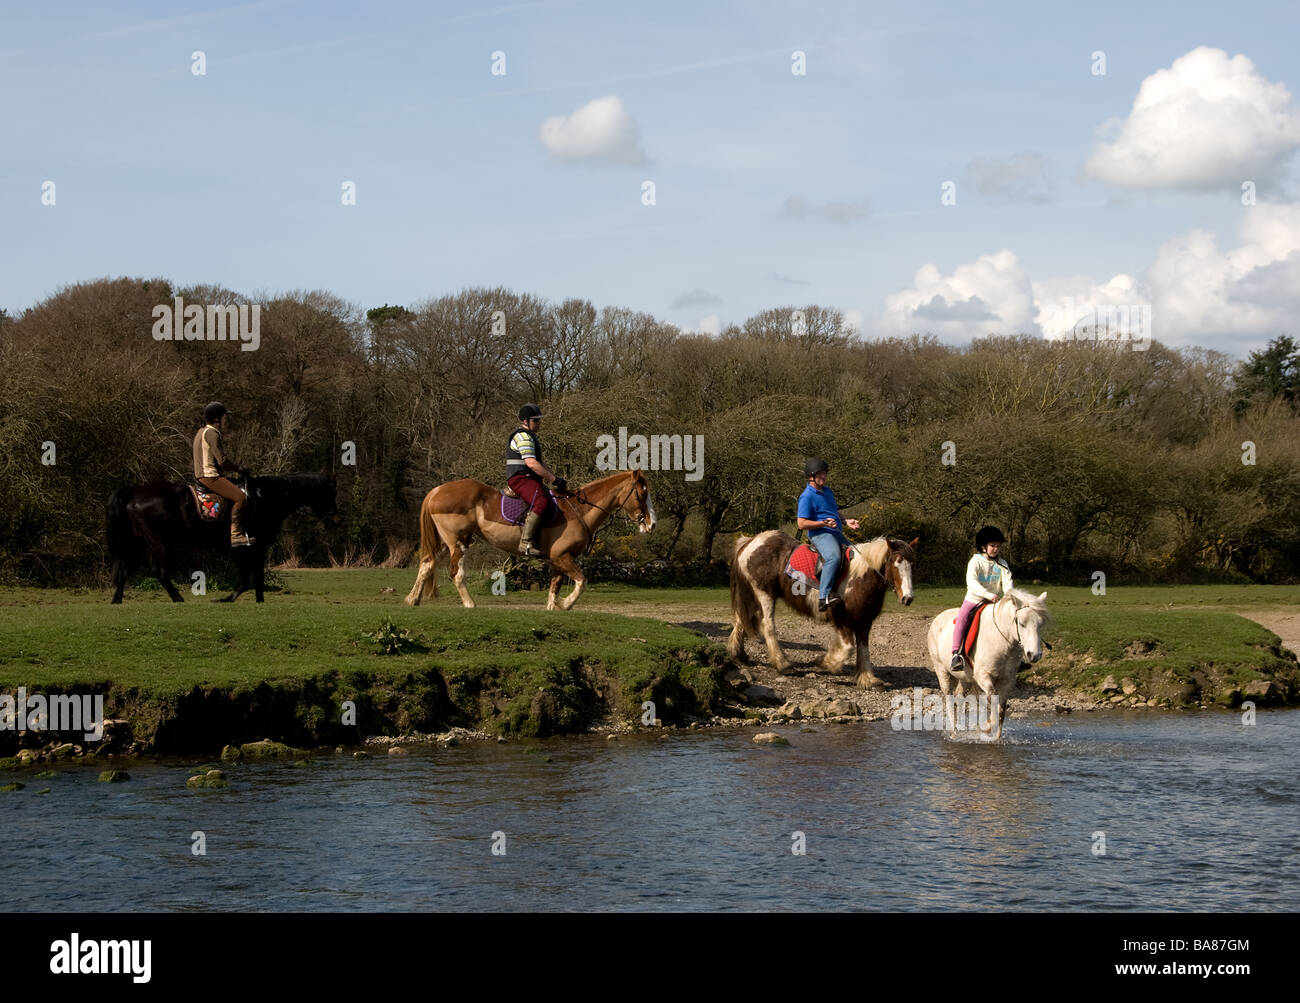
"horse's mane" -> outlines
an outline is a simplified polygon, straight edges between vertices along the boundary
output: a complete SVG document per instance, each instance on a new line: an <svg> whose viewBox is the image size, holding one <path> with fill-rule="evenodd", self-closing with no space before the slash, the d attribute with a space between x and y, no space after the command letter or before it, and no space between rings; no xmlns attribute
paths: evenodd
<svg viewBox="0 0 1300 1003"><path fill-rule="evenodd" d="M867 567L883 574L889 560L891 551L889 540L882 536L861 544L854 545L854 548ZM855 567L858 562L850 562L850 573L856 577Z"/></svg>
<svg viewBox="0 0 1300 1003"><path fill-rule="evenodd" d="M1039 614L1040 618L1040 626L1045 627L1053 623L1051 614L1047 607L1045 598L1040 598L1040 596L1026 591L1018 587L1014 587L1006 595L1011 598L1019 605L1030 609Z"/></svg>
<svg viewBox="0 0 1300 1003"><path fill-rule="evenodd" d="M326 485L330 479L330 475L323 473L314 473L301 472L279 475L254 476L252 480L257 485L280 491L295 489L309 489Z"/></svg>

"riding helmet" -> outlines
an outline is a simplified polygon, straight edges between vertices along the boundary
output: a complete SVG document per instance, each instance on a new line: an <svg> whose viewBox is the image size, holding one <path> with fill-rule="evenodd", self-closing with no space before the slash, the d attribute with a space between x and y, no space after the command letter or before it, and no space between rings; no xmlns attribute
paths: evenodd
<svg viewBox="0 0 1300 1003"><path fill-rule="evenodd" d="M822 472L828 472L829 466L827 462L823 459L814 457L807 460L805 464L805 477L810 479L816 474Z"/></svg>
<svg viewBox="0 0 1300 1003"><path fill-rule="evenodd" d="M543 418L542 410L534 403L527 403L519 409L518 416L520 421L524 421L536 418Z"/></svg>
<svg viewBox="0 0 1300 1003"><path fill-rule="evenodd" d="M981 550L989 543L1005 543L1006 539L1001 530L994 526L990 525L986 525L979 530L976 535L975 542L977 550Z"/></svg>
<svg viewBox="0 0 1300 1003"><path fill-rule="evenodd" d="M219 401L213 401L206 405L204 409L203 416L206 423L213 424L218 424L223 416L229 414L227 408Z"/></svg>

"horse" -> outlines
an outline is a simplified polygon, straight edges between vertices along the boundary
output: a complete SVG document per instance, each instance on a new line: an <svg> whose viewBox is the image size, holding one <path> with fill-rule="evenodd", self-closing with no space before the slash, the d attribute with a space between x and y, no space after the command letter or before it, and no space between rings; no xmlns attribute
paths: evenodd
<svg viewBox="0 0 1300 1003"><path fill-rule="evenodd" d="M946 610L933 620L927 636L928 651L942 691L951 733L956 731L956 713L949 715L949 693L955 682L958 698L965 696L968 685L972 685L987 699L997 698L996 740L1000 739L1009 696L1015 684L1018 670L1023 662L1035 663L1042 658L1044 642L1041 634L1051 627L1051 618L1045 603L1046 591L1037 596L1014 587L995 603L981 610L980 632L968 668L957 672L950 670L957 608ZM993 725L992 707L981 730L987 733Z"/></svg>
<svg viewBox="0 0 1300 1003"><path fill-rule="evenodd" d="M449 575L466 609L476 606L465 586L464 550L476 538L482 538L500 550L517 554L522 528L505 521L501 514L502 493L496 488L470 477L444 483L430 490L422 502L420 518L421 538L419 567L413 588L405 599L406 605L417 606L422 600L439 594L435 575L438 553L444 544L449 552ZM561 582L566 575L575 581L572 591L559 604L562 609L571 609L585 589L586 579L575 559L588 549L598 528L620 509L636 521L640 533L653 531L656 521L646 478L639 469L623 471L581 486L575 491L556 495L561 517L539 531L536 544L556 573L551 578L546 609L555 609Z"/></svg>
<svg viewBox="0 0 1300 1003"><path fill-rule="evenodd" d="M231 548L229 507L223 518L209 521L200 518L188 483L161 482L124 486L113 493L107 502L107 529L109 553L112 558L113 604L121 604L129 572L146 558L154 576L159 579L173 602L183 602L170 577L190 549L227 550L239 569L239 581L233 593L218 601L233 602L253 584L257 602L263 602L266 552L279 533L283 520L302 506L309 505L318 518L332 519L336 512L336 481L333 475L302 473L244 479L249 498L241 512L244 528L254 539L254 544Z"/></svg>
<svg viewBox="0 0 1300 1003"><path fill-rule="evenodd" d="M872 624L881 611L885 595L892 587L903 605L909 605L913 600L912 572L919 536L909 543L878 537L866 543L853 545L855 553L846 570L842 588L843 602L833 605L827 613L819 613L817 585L790 578L784 571L798 541L779 530L769 530L752 537L740 536L735 543L730 575L733 629L726 648L733 661L745 661L744 640L747 633L763 636L771 663L778 672L786 675L791 666L781 651L774 627L775 602L783 598L788 606L802 616L820 622L830 622L836 630L836 639L817 663L817 668L844 675L857 666L855 685L862 688L883 688L885 683L874 674L869 655L869 635Z"/></svg>

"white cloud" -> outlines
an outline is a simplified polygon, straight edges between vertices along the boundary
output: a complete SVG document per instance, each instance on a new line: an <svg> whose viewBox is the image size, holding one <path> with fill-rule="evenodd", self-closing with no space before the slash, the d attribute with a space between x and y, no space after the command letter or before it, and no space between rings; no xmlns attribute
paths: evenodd
<svg viewBox="0 0 1300 1003"><path fill-rule="evenodd" d="M1169 68L1157 71L1143 80L1127 120L1112 119L1103 127L1110 139L1098 146L1084 168L1087 175L1123 188L1206 190L1272 177L1300 145L1300 116L1285 85L1264 80L1248 57L1201 46L1175 60Z"/></svg>
<svg viewBox="0 0 1300 1003"><path fill-rule="evenodd" d="M711 314L699 320L699 332L711 336L715 336L720 333L722 326L720 316L716 314Z"/></svg>
<svg viewBox="0 0 1300 1003"><path fill-rule="evenodd" d="M538 137L552 157L562 160L605 160L635 166L648 161L640 145L636 124L616 94L590 101L568 115L554 116L545 120L538 129Z"/></svg>
<svg viewBox="0 0 1300 1003"><path fill-rule="evenodd" d="M1154 337L1168 343L1267 339L1294 329L1295 318L1300 312L1300 204L1261 204L1245 209L1236 247L1220 251L1215 235L1198 229L1171 239L1160 247L1146 275L1153 293Z"/></svg>
<svg viewBox="0 0 1300 1003"><path fill-rule="evenodd" d="M1221 250L1216 235L1196 229L1167 240L1141 276L1122 273L1100 282L1086 276L1054 277L1033 283L1014 253L1006 249L959 266L946 277L931 263L917 271L912 287L885 298L884 329L903 333L926 332L963 340L991 333L1039 333L1048 338L1060 338L1076 326L1100 326L1103 317L1134 318L1128 337L1155 339L1168 345L1213 347L1239 354L1293 329L1300 312L1300 204L1264 203L1244 208L1235 246ZM1105 307L1150 308L1150 329L1131 312L1106 313Z"/></svg>
<svg viewBox="0 0 1300 1003"><path fill-rule="evenodd" d="M903 333L933 333L947 338L964 339L992 333L1010 334L1037 331L1034 321L1033 290L1029 277L1014 253L1005 249L982 256L973 263L958 266L951 275L943 276L936 265L930 263L917 270L912 287L886 297L883 324L886 329Z"/></svg>
<svg viewBox="0 0 1300 1003"><path fill-rule="evenodd" d="M846 326L853 331L859 334L862 332L862 328L865 317L863 311L857 310L844 311L844 321Z"/></svg>

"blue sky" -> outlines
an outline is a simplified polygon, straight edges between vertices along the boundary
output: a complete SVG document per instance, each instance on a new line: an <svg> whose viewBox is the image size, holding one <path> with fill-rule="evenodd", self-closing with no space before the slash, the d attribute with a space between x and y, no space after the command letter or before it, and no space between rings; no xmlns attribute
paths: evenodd
<svg viewBox="0 0 1300 1003"><path fill-rule="evenodd" d="M367 308L486 285L641 309L689 329L712 331L769 307L813 303L840 308L867 337L929 330L956 344L990 331L1058 334L1059 320L1093 304L1151 305L1156 339L1243 354L1282 332L1300 305L1300 114L1295 103L1300 7L1278 3L1134 5L735 3L612 4L561 0L510 5L268 2L6 4L0 16L0 180L0 304L14 313L70 282L110 275L165 276L180 284L219 283L245 294L323 287ZM341 205L342 182L356 183L356 206ZM944 181L956 183L956 205L940 204ZM806 75L791 73L794 51L806 53ZM53 180L57 201L42 205L42 182ZM205 53L206 75L191 72L193 51ZM492 75L493 52L505 53L505 75ZM1243 206L1242 181L1255 184L1255 204ZM642 204L643 182L655 183L655 205ZM1105 53L1105 75L1093 73L1096 51Z"/></svg>

